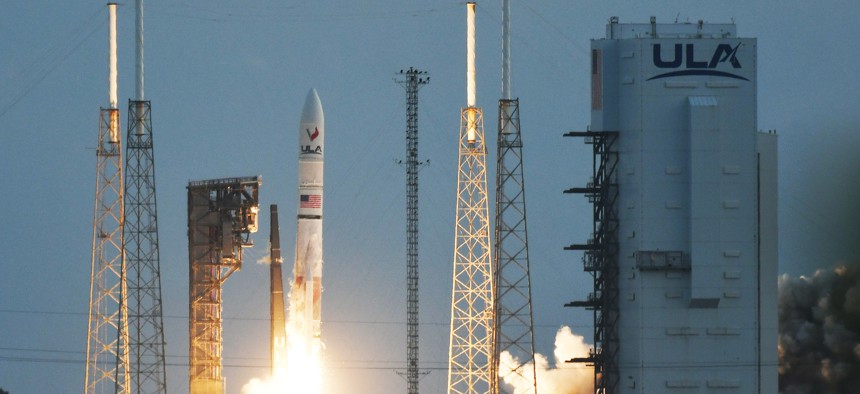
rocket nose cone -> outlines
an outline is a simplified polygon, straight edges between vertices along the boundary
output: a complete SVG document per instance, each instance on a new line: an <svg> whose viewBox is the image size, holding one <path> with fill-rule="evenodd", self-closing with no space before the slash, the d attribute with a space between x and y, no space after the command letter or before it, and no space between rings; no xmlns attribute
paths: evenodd
<svg viewBox="0 0 860 394"><path fill-rule="evenodd" d="M301 123L317 123L322 122L324 115L320 100L316 90L313 87L308 93L304 105L301 118Z"/></svg>

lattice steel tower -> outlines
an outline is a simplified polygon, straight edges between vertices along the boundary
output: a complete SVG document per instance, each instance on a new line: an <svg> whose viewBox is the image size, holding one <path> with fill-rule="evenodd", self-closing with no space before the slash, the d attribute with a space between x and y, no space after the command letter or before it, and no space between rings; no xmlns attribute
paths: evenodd
<svg viewBox="0 0 860 394"><path fill-rule="evenodd" d="M109 67L110 71L109 94L110 108L100 110L98 144L96 149L97 167L93 232L92 263L88 327L85 393L102 393L107 392L130 393L129 380L128 314L125 258L123 245L124 205L121 136L119 111L117 107L116 28L116 3L109 3L110 41Z"/></svg>
<svg viewBox="0 0 860 394"><path fill-rule="evenodd" d="M241 268L243 248L253 246L249 234L257 231L258 193L262 180L259 176L221 179L190 182L188 186L188 222L190 283L189 290L190 372L189 381L191 394L219 394L224 392L222 357L222 306L221 287L228 277Z"/></svg>
<svg viewBox="0 0 860 394"><path fill-rule="evenodd" d="M518 381L530 382L530 390L522 393L537 393L537 387L534 357L534 342L530 274L522 152L518 99L510 99L510 0L503 0L502 43L502 97L499 101L496 188L495 233L494 256L494 284L495 316L493 366L493 386L491 393L503 392L501 382L508 376ZM506 350L513 358L503 368L500 364L500 354Z"/></svg>
<svg viewBox="0 0 860 394"><path fill-rule="evenodd" d="M407 220L406 236L407 240L407 363L406 375L408 394L418 394L419 372L418 366L419 354L419 302L418 285L419 281L418 228L418 171L421 164L418 160L418 89L430 81L426 71L421 71L410 67L407 71L400 70L401 79L396 79L397 83L405 87L407 100L406 135L406 170L407 202L406 206Z"/></svg>
<svg viewBox="0 0 860 394"><path fill-rule="evenodd" d="M484 135L482 109L475 106L475 93L474 22L475 2L467 4L467 107L461 110L459 140L459 161L452 302L448 379L448 393L485 393L490 390L492 353L493 305L489 216L486 173L486 149Z"/></svg>
<svg viewBox="0 0 860 394"><path fill-rule="evenodd" d="M126 148L125 196L126 200L125 221L125 249L128 272L131 381L132 391L136 393L166 393L165 342L163 328L162 303L154 157L150 101L144 99L143 80L143 0L136 0L137 11L136 26L137 57L136 78L136 100L129 100Z"/></svg>

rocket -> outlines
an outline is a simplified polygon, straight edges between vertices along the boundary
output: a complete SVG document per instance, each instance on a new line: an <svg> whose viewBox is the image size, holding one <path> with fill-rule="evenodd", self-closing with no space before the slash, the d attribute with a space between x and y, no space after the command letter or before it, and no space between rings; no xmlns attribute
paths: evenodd
<svg viewBox="0 0 860 394"><path fill-rule="evenodd" d="M321 283L323 259L322 254L322 232L324 153L324 115L320 100L315 89L310 89L304 105L299 126L299 146L298 165L299 173L296 247L294 271L294 280L291 296L291 322L295 322L297 334L304 336L308 345L315 345L318 350L321 328Z"/></svg>

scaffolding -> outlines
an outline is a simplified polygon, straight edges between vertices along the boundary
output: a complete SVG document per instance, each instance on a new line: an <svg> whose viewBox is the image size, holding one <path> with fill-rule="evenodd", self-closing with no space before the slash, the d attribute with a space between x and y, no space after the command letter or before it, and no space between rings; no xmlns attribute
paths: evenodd
<svg viewBox="0 0 860 394"><path fill-rule="evenodd" d="M258 230L258 193L263 179L259 176L238 178L230 178L189 182L188 188L189 283L189 322L190 340L189 381L191 394L219 394L224 392L224 381L222 371L222 308L221 287L228 277L241 268L243 248L253 246L249 236Z"/></svg>
<svg viewBox="0 0 860 394"><path fill-rule="evenodd" d="M583 252L584 270L593 276L593 290L584 301L575 301L565 304L566 307L583 307L593 312L594 326L594 346L587 357L575 358L567 362L585 363L594 367L594 394L617 394L619 380L617 355L619 346L617 327L619 313L618 284L618 222L616 204L618 195L617 172L618 155L616 145L618 133L614 131L565 132L564 137L583 137L586 144L592 145L593 153L592 178L586 187L572 188L563 192L585 195L593 209L593 225L591 237L586 244L573 244L563 249Z"/></svg>
<svg viewBox="0 0 860 394"><path fill-rule="evenodd" d="M401 70L399 74L403 79L396 79L397 83L405 87L407 102L406 131L406 178L407 200L406 204L407 222L406 234L407 274L407 366L406 370L407 394L418 394L420 374L418 366L419 356L419 319L418 286L419 282L418 227L418 170L423 163L418 161L418 92L421 86L430 82L426 72L410 67L407 71Z"/></svg>
<svg viewBox="0 0 860 394"><path fill-rule="evenodd" d="M523 168L518 99L501 99L499 103L499 114L497 158L494 262L494 282L495 318L493 364L493 386L491 393L502 393L501 382L509 375L518 376L518 380L531 382L529 390L522 393L537 393L537 387L534 357L534 344L530 273ZM505 366L511 370L504 376L500 375L500 356L501 352L507 352L516 359L516 364Z"/></svg>
<svg viewBox="0 0 860 394"><path fill-rule="evenodd" d="M125 249L128 275L131 378L132 391L136 393L166 393L165 342L163 328L162 302L154 159L150 101L129 100L129 118L126 144L125 200Z"/></svg>

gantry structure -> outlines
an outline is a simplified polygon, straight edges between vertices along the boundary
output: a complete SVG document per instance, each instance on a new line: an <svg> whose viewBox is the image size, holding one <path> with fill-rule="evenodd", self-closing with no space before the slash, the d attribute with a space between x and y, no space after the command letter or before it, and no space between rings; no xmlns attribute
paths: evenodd
<svg viewBox="0 0 860 394"><path fill-rule="evenodd" d="M591 131L567 132L563 136L584 138L586 143L592 145L593 155L592 177L586 186L567 189L564 193L583 194L592 205L592 229L591 238L584 244L575 244L565 247L565 250L582 251L584 270L593 276L593 289L585 301L573 301L564 305L568 307L583 307L593 312L594 326L594 346L586 357L572 359L567 362L584 363L594 367L594 394L613 394L617 392L619 378L618 367L618 353L619 343L617 326L619 315L618 220L616 204L618 196L617 166L618 162L617 142L618 131Z"/></svg>
<svg viewBox="0 0 860 394"><path fill-rule="evenodd" d="M243 248L253 246L249 234L256 232L258 227L259 191L262 181L260 176L193 181L188 184L189 282L189 322L190 340L189 381L191 394L220 394L224 392L224 384L222 360L222 285L231 274L241 269Z"/></svg>
<svg viewBox="0 0 860 394"><path fill-rule="evenodd" d="M130 393L129 376L129 343L126 271L123 235L124 221L124 199L120 116L116 96L116 3L108 3L110 39L110 81L109 108L100 108L98 139L96 150L97 161L90 289L85 380L85 392L89 394L110 392L126 394Z"/></svg>
<svg viewBox="0 0 860 394"><path fill-rule="evenodd" d="M499 101L496 180L495 232L493 257L495 316L492 374L495 378L490 392L494 394L506 392L502 383L505 379L529 383L529 389L517 394L533 394L537 392L536 368L534 360L534 339L525 191L519 109L519 99L511 99L510 54L510 0L503 0L502 41L502 97ZM510 353L512 364L501 367L501 352Z"/></svg>
<svg viewBox="0 0 860 394"><path fill-rule="evenodd" d="M406 223L407 309L407 366L406 370L407 394L418 394L420 374L418 366L419 356L419 252L418 209L419 205L418 192L418 172L422 163L418 159L418 90L429 82L429 77L426 72L410 67L407 71L401 70L398 77L395 81L405 88L407 105L406 120Z"/></svg>

